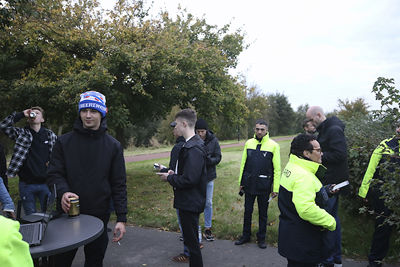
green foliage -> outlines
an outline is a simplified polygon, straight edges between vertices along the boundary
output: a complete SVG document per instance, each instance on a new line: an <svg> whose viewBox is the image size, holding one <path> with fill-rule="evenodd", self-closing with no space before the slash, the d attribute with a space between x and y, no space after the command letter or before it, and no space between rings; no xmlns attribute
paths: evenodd
<svg viewBox="0 0 400 267"><path fill-rule="evenodd" d="M366 207L359 201L354 201L358 196L358 190L368 165L371 155L373 151L383 139L389 138L394 135L393 126L393 122L397 120L399 115L398 110L398 104L400 100L400 95L398 90L393 87L394 81L393 79L378 78L374 85L373 91L376 95L377 100L381 100L381 109L373 113L373 115L365 115L366 106L362 99L358 99L354 102L342 101L342 107L345 108L338 112L346 119L346 134L348 145L348 159L350 175L351 189L350 195L343 199L344 206L351 214L355 215L359 212L364 213L368 211L374 216L379 216L379 214L375 214ZM387 223L398 226L394 230L399 234L400 226L400 207L398 204L400 200L400 169L397 163L392 163L388 161L380 163L379 168L381 175L386 178L383 181L373 180L371 187L375 184L379 183L386 206L393 210L393 214L389 217L385 218ZM391 256L398 259L399 255L398 251ZM396 241L400 241L397 234Z"/></svg>
<svg viewBox="0 0 400 267"><path fill-rule="evenodd" d="M152 19L147 16L148 12L142 1L118 1L113 9L106 14L100 9L97 1L88 0L76 1L47 0L29 1L9 1L0 7L1 24L0 33L0 101L6 103L3 109L4 115L13 110L22 110L28 106L39 105L46 109L49 123L69 131L72 122L77 116L77 105L79 94L86 90L97 90L107 96L108 116L108 125L114 135L126 146L132 134L137 144L148 144L160 119L170 112L172 106L178 105L182 108L190 106L195 108L199 114L213 122L221 115L227 123L237 125L243 123L243 116L247 111L244 102L244 86L227 72L236 66L238 57L245 47L241 31L232 31L229 25L219 28L183 11L174 19L170 18L167 13L161 13L158 18Z"/></svg>
<svg viewBox="0 0 400 267"><path fill-rule="evenodd" d="M344 206L354 214L358 214L358 209L363 205L362 201L356 202L353 200L358 198L358 190L360 186L371 156L373 151L382 140L392 135L392 131L388 125L381 121L376 120L371 116L364 116L360 115L360 116L353 117L346 121L344 121L346 125L345 134L347 139L348 151L349 177L351 188L349 196L342 199L348 204Z"/></svg>
<svg viewBox="0 0 400 267"><path fill-rule="evenodd" d="M284 94L278 93L268 95L267 100L268 105L267 112L267 118L269 122L269 131L272 136L281 135L288 135L293 133L295 114L287 98Z"/></svg>
<svg viewBox="0 0 400 267"><path fill-rule="evenodd" d="M246 138L250 138L254 136L254 131L255 121L260 118L262 118L266 119L267 117L267 107L268 109L267 96L264 94L260 93L260 91L255 87L250 87L248 89L246 101L246 105L250 111L249 115L247 117L246 122L247 134Z"/></svg>
<svg viewBox="0 0 400 267"><path fill-rule="evenodd" d="M294 117L295 117L294 121L293 132L296 133L303 133L304 131L303 126L302 126L304 121L306 118L306 113L309 108L309 105L307 104L303 105L300 105L295 113Z"/></svg>
<svg viewBox="0 0 400 267"><path fill-rule="evenodd" d="M400 234L400 206L398 205L400 198L400 168L397 163L388 162L382 164L382 176L385 178L381 185L381 190L383 193L383 197L386 206L390 208L393 212L390 217L386 218L386 222L396 226L396 232ZM394 87L394 79L388 79L379 77L375 83L372 91L376 94L376 99L381 102L381 111L376 111L375 116L382 119L388 127L399 126L393 122L398 122L400 115L399 111L400 95L400 91ZM400 242L399 234L395 241ZM394 155L394 157L399 157L399 155ZM396 257L400 257L399 252Z"/></svg>
<svg viewBox="0 0 400 267"><path fill-rule="evenodd" d="M263 118L269 123L269 132L271 136L282 135L286 135L294 133L295 123L294 125L295 114L286 96L282 94L278 93L267 95L260 93L256 87L252 87L248 89L246 102L250 112L247 118L247 129L248 139L254 135L254 127L256 119Z"/></svg>
<svg viewBox="0 0 400 267"><path fill-rule="evenodd" d="M348 120L352 118L353 117L361 116L365 116L369 114L368 109L368 104L366 104L364 99L362 98L358 98L353 101L345 100L338 99L340 111L337 111L337 116L338 116L344 120Z"/></svg>

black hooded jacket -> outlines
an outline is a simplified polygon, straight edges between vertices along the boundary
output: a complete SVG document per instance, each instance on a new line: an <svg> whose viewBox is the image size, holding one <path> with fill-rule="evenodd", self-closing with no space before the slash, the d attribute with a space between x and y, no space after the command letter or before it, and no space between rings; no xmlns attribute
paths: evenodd
<svg viewBox="0 0 400 267"><path fill-rule="evenodd" d="M221 153L221 149L218 140L215 136L212 131L207 130L206 135L206 137L204 141L206 147L207 153L206 165L207 167L207 173L208 181L211 181L217 177L216 174L216 165L218 165L221 160L222 156Z"/></svg>
<svg viewBox="0 0 400 267"><path fill-rule="evenodd" d="M323 154L322 159L322 163L327 169L325 177L321 181L323 185L332 184L337 184L346 180L347 180L349 175L347 157L347 146L346 139L344 134L344 130L345 126L343 122L335 116L328 118L324 121L317 127L318 135L317 141L318 141L321 147Z"/></svg>
<svg viewBox="0 0 400 267"><path fill-rule="evenodd" d="M195 135L187 141L180 150L178 160L178 172L167 177L168 182L173 186L174 192L174 208L196 213L200 213L204 211L206 196L207 179L206 160L206 151L203 140L197 135Z"/></svg>
<svg viewBox="0 0 400 267"><path fill-rule="evenodd" d="M185 138L183 136L179 136L176 140L176 143L172 149L170 155L169 169L175 171L176 165L178 159L179 153L185 142Z"/></svg>
<svg viewBox="0 0 400 267"><path fill-rule="evenodd" d="M105 119L103 119L99 129L95 131L83 128L81 120L77 119L74 124L73 131L65 134L58 138L53 151L49 167L47 182L51 189L53 184L56 184L58 197L61 198L65 192L71 192L76 193L79 197L81 213L97 216L103 216L109 214L110 200L112 197L118 222L126 222L127 204L126 181L126 173L122 147L120 143L106 132L107 128Z"/></svg>

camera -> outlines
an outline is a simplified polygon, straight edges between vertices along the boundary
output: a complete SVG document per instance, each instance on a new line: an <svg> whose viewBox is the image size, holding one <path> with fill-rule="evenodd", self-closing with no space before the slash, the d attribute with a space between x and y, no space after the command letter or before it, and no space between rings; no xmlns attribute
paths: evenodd
<svg viewBox="0 0 400 267"><path fill-rule="evenodd" d="M245 189L241 188L238 194L241 196L245 195L244 194L244 190Z"/></svg>

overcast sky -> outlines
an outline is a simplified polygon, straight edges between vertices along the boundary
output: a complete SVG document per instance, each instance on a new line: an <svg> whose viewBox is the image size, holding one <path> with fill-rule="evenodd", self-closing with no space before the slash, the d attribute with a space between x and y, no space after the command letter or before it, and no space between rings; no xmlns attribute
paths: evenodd
<svg viewBox="0 0 400 267"><path fill-rule="evenodd" d="M221 26L231 22L234 30L240 28L246 33L246 43L251 46L240 55L237 71L245 76L248 85L255 85L264 93L282 93L287 96L294 110L301 104L320 105L328 112L338 108L338 99L354 100L360 96L373 108L378 108L379 104L371 91L373 84L378 77L394 78L397 83L400 79L400 3L396 0L340 0L332 1L310 0L250 0L246 1L230 0L154 0L153 14L157 14L160 9L167 9L172 17L176 12L179 4L197 17L204 17L208 24ZM115 1L102 0L104 8L111 8ZM395 87L400 88L398 82Z"/></svg>

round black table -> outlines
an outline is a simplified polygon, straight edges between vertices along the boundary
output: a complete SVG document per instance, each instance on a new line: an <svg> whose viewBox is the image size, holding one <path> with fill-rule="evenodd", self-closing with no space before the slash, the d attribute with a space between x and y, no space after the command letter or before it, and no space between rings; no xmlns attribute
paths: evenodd
<svg viewBox="0 0 400 267"><path fill-rule="evenodd" d="M39 246L30 247L30 251L32 258L45 257L65 252L84 245L91 242L101 235L104 227L103 222L99 219L93 216L81 214L81 215L74 217L69 217L65 214L60 217L49 222L47 228L44 238Z"/></svg>

